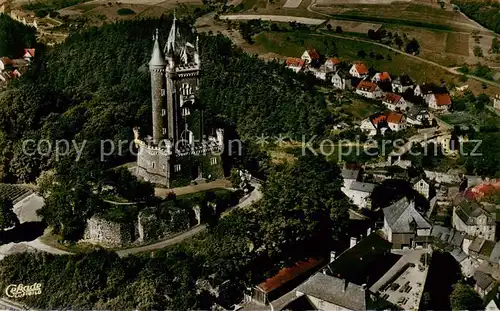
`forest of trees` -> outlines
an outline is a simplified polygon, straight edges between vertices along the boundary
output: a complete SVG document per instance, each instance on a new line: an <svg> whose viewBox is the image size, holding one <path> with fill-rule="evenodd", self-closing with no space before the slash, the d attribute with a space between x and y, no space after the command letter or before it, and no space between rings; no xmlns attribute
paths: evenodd
<svg viewBox="0 0 500 311"><path fill-rule="evenodd" d="M14 21L10 17L5 14L0 14L0 57L9 57L11 58L22 57L23 49L29 47L36 47L36 29Z"/></svg>
<svg viewBox="0 0 500 311"><path fill-rule="evenodd" d="M482 25L496 32L496 33L500 33L500 3L496 1L481 1L459 0L453 0L452 3L458 5L461 11L471 18L478 22Z"/></svg>

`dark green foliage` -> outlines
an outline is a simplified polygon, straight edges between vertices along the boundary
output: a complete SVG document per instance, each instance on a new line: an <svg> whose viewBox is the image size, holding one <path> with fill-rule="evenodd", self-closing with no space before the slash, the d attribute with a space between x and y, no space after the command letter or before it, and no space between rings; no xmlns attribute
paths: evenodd
<svg viewBox="0 0 500 311"><path fill-rule="evenodd" d="M470 285L460 282L453 286L453 291L450 296L450 302L452 310L481 310L483 306L483 302L481 297L479 295Z"/></svg>
<svg viewBox="0 0 500 311"><path fill-rule="evenodd" d="M128 8L121 8L117 10L117 14L120 15L132 15L136 13L132 10L133 9Z"/></svg>
<svg viewBox="0 0 500 311"><path fill-rule="evenodd" d="M36 16L43 17L48 14L63 8L72 6L81 3L85 2L90 0L42 0L38 1L30 2L22 6L26 10L34 11Z"/></svg>
<svg viewBox="0 0 500 311"><path fill-rule="evenodd" d="M459 6L460 10L468 16L475 20L484 26L500 34L500 3L493 1L476 1L458 0L454 0L453 3Z"/></svg>
<svg viewBox="0 0 500 311"><path fill-rule="evenodd" d="M6 14L0 14L0 57L9 57L13 58L22 56L24 48L28 48L35 47L36 41L36 29L25 25L12 19Z"/></svg>
<svg viewBox="0 0 500 311"><path fill-rule="evenodd" d="M3 198L0 198L0 230L2 230L13 227L19 224L18 218L17 217L13 210L13 206L11 201L7 199Z"/></svg>

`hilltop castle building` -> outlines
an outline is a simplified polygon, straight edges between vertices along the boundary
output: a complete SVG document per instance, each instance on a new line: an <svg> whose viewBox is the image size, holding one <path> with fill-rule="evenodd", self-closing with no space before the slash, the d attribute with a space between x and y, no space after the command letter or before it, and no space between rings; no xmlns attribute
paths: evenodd
<svg viewBox="0 0 500 311"><path fill-rule="evenodd" d="M223 150L223 129L215 129L211 135L206 135L203 123L203 111L198 96L201 64L197 37L194 45L186 40L185 36L181 36L174 15L174 19L165 48L161 51L157 30L153 38L154 45L149 67L151 78L152 119L152 136L141 139L138 127L134 128L135 142L138 148L136 175L141 178L150 182L164 185L169 188L187 185L193 180L221 178L224 174L220 155Z"/></svg>

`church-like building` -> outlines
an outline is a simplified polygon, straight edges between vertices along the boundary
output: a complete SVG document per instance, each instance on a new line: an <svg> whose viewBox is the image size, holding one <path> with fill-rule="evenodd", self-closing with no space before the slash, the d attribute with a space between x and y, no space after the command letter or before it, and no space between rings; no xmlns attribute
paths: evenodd
<svg viewBox="0 0 500 311"><path fill-rule="evenodd" d="M141 139L138 127L134 128L135 142L138 148L136 175L145 180L171 188L189 184L193 180L222 178L224 174L220 156L223 150L224 142L223 129L216 129L206 134L203 123L203 111L198 96L201 64L197 37L194 44L188 41L186 36L182 36L176 25L175 15L173 23L163 51L161 49L157 30L154 36L154 45L149 67L151 78L152 117L152 135Z"/></svg>

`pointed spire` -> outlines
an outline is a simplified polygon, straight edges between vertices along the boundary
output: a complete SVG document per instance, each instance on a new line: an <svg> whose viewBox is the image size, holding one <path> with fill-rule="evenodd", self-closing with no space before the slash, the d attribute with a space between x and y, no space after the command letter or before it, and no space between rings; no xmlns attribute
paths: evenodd
<svg viewBox="0 0 500 311"><path fill-rule="evenodd" d="M150 68L163 69L167 64L167 63L163 54L160 48L159 42L158 40L159 36L158 33L158 29L156 29L155 33L153 36L154 44L151 59L149 63Z"/></svg>
<svg viewBox="0 0 500 311"><path fill-rule="evenodd" d="M179 37L179 32L176 26L176 10L174 10L173 20L172 24L167 41L165 52L166 53L170 52L172 49L175 53L176 42L175 44L176 38L178 35Z"/></svg>

